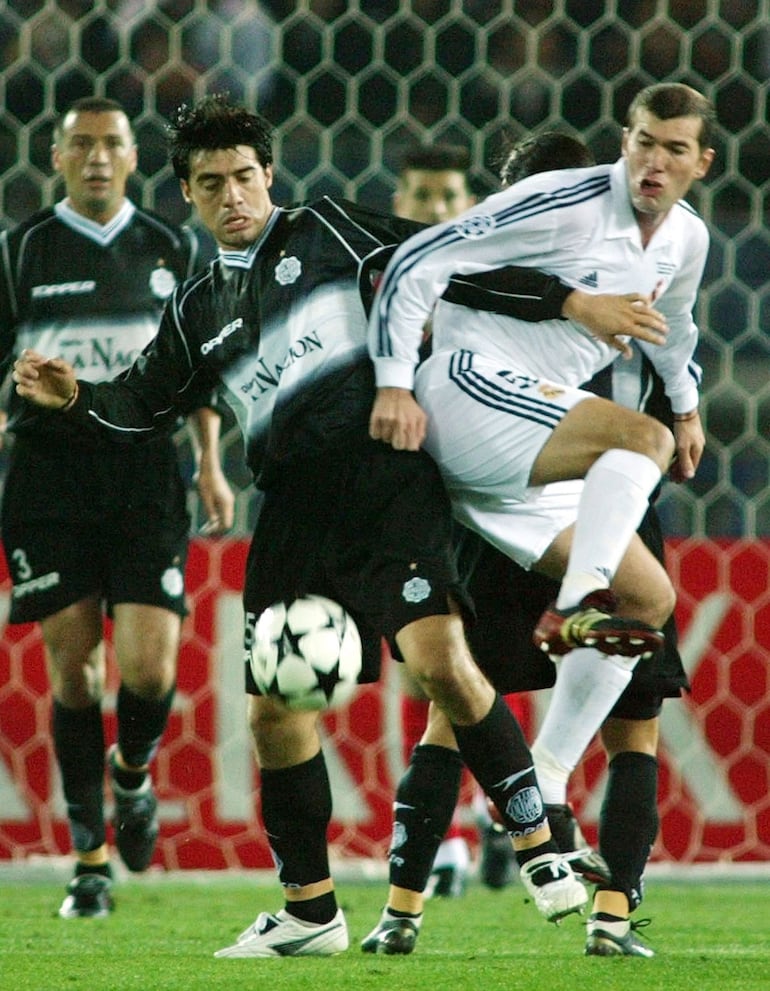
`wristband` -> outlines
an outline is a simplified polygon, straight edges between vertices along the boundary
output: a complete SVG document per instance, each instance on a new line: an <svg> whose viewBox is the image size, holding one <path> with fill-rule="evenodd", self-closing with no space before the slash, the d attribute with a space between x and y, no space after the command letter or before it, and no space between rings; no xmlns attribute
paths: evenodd
<svg viewBox="0 0 770 991"><path fill-rule="evenodd" d="M64 404L57 409L61 412L67 412L73 407L79 395L79 385L76 379L74 390L71 395Z"/></svg>
<svg viewBox="0 0 770 991"><path fill-rule="evenodd" d="M696 408L688 413L682 414L673 414L673 418L674 422L684 422L695 419L699 414L699 410L696 406Z"/></svg>

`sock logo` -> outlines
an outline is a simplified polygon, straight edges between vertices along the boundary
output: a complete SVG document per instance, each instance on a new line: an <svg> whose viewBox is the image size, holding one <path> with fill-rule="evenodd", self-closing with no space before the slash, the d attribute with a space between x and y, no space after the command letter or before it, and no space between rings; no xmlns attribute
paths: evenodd
<svg viewBox="0 0 770 991"><path fill-rule="evenodd" d="M543 818L544 812L541 794L537 787L530 786L522 789L515 793L506 804L506 812L516 823L529 824Z"/></svg>

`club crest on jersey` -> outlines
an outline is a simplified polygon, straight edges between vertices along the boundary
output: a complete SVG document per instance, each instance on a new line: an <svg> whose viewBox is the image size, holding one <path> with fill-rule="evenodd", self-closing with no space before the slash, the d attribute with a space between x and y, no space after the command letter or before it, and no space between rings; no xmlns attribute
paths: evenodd
<svg viewBox="0 0 770 991"><path fill-rule="evenodd" d="M165 594L172 598L177 598L183 593L184 587L184 580L181 570L177 567L171 567L166 569L161 578L161 586Z"/></svg>
<svg viewBox="0 0 770 991"><path fill-rule="evenodd" d="M415 603L422 602L430 596L432 590L430 584L426 579L415 577L405 582L402 591L403 598L406 602Z"/></svg>
<svg viewBox="0 0 770 991"><path fill-rule="evenodd" d="M553 399L564 394L564 388L550 383L541 383L538 387L537 391L547 399Z"/></svg>
<svg viewBox="0 0 770 991"><path fill-rule="evenodd" d="M281 285L293 284L300 277L302 270L302 266L300 260L294 256L290 256L282 259L275 269L275 279Z"/></svg>
<svg viewBox="0 0 770 991"><path fill-rule="evenodd" d="M496 225L493 217L487 214L478 214L467 218L460 222L454 225L454 229L458 235L466 239L478 239L484 237L494 229Z"/></svg>
<svg viewBox="0 0 770 991"><path fill-rule="evenodd" d="M150 286L151 290L156 297L160 299L166 299L170 297L176 286L177 282L176 278L173 273L160 262L150 275Z"/></svg>

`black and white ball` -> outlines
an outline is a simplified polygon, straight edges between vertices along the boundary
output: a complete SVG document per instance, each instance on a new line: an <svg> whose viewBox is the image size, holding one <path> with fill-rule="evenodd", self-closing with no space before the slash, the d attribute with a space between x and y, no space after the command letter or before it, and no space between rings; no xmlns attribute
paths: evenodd
<svg viewBox="0 0 770 991"><path fill-rule="evenodd" d="M309 595L287 604L279 602L262 613L256 624L250 658L251 670L258 688L265 694L278 696L290 709L319 710L337 707L350 700L355 690L362 665L362 650L359 632L353 619L340 604L322 596Z"/></svg>

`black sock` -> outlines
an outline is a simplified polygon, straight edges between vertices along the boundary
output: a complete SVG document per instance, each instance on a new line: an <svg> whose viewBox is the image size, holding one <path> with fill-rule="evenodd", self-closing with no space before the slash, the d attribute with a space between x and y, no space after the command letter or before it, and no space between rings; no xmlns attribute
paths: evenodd
<svg viewBox="0 0 770 991"><path fill-rule="evenodd" d="M285 910L290 914L301 920L312 923L323 924L331 921L337 913L337 904L335 895L333 891L317 897L303 901L285 902Z"/></svg>
<svg viewBox="0 0 770 991"><path fill-rule="evenodd" d="M287 768L261 771L261 794L262 818L279 873L279 878L283 886L300 887L328 878L330 874L328 859L327 833L332 811L331 791L323 753L319 752L316 756L301 764Z"/></svg>
<svg viewBox="0 0 770 991"><path fill-rule="evenodd" d="M105 827L103 807L104 769L104 731L100 706L95 704L83 709L69 709L54 699L52 713L52 733L55 751L60 770L73 845L78 852L89 852L98 848L105 842Z"/></svg>
<svg viewBox="0 0 770 991"><path fill-rule="evenodd" d="M119 766L113 757L111 757L110 768L110 773L112 778L121 788L129 790L135 790L141 787L147 775L147 771L130 771Z"/></svg>
<svg viewBox="0 0 770 991"><path fill-rule="evenodd" d="M421 912L417 913L413 913L397 910L387 906L385 911L393 918L416 919L420 919L423 913Z"/></svg>
<svg viewBox="0 0 770 991"><path fill-rule="evenodd" d="M453 726L462 758L485 792L493 801L509 834L513 836L531 833L546 821L546 813L536 778L532 757L520 727L501 696L497 695L489 713L479 722L471 726Z"/></svg>
<svg viewBox="0 0 770 991"><path fill-rule="evenodd" d="M157 749L167 724L175 692L175 688L159 699L144 699L122 684L118 691L116 709L118 732L117 741L122 758L125 763L134 767L141 767L150 763Z"/></svg>
<svg viewBox="0 0 770 991"><path fill-rule="evenodd" d="M394 802L394 824L392 841L389 853L389 876L391 884L418 892L425 891L438 848L451 822L458 798L463 764L458 752L447 748L431 745L417 745L414 749L407 769L399 783Z"/></svg>
<svg viewBox="0 0 770 991"><path fill-rule="evenodd" d="M112 879L113 876L111 867L109 863L94 865L85 865L82 861L78 861L75 866L74 876L79 877L86 874L94 874L103 876Z"/></svg>
<svg viewBox="0 0 770 991"><path fill-rule="evenodd" d="M600 814L599 835L599 848L610 869L612 881L599 887L625 893L632 912L642 901L642 876L658 832L659 820L657 809L658 763L655 757L637 752L624 752L616 755L609 765L606 791Z"/></svg>

